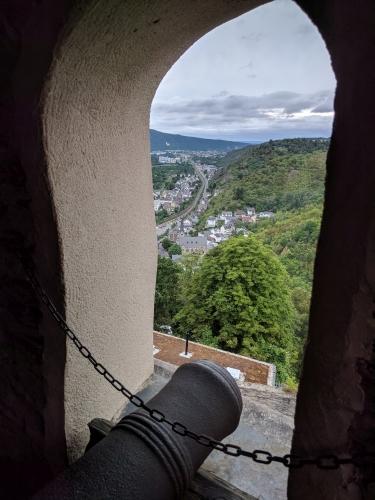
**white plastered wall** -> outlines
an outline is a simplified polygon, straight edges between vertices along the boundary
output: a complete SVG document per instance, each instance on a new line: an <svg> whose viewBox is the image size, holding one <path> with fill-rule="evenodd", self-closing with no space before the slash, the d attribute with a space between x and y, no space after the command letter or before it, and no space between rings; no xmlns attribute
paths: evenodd
<svg viewBox="0 0 375 500"><path fill-rule="evenodd" d="M156 246L148 131L150 105L158 85L170 67L191 44L214 27L264 2L256 0L206 0L202 2L173 0L138 1L98 0L89 2L75 12L57 50L45 93L43 108L44 145L60 240L67 320L96 357L134 392L153 371L152 346L153 307L156 264ZM111 388L76 351L68 342L65 378L65 409L67 441L71 459L80 454L87 440L87 423L94 417L112 418L123 402L122 396Z"/></svg>

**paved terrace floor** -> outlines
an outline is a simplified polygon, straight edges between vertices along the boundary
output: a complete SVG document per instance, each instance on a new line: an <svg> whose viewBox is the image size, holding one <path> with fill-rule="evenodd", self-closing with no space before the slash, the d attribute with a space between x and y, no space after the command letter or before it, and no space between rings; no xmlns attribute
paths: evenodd
<svg viewBox="0 0 375 500"><path fill-rule="evenodd" d="M154 353L154 358L170 363L174 365L179 365L196 360L206 359L214 362L226 368L228 367L240 370L244 376L244 381L248 382L268 385L272 385L274 369L273 365L247 357L231 353L197 343L189 341L189 353L193 355L189 358L181 356L185 349L185 340L181 338L165 334L158 332L154 332L154 347L159 351Z"/></svg>

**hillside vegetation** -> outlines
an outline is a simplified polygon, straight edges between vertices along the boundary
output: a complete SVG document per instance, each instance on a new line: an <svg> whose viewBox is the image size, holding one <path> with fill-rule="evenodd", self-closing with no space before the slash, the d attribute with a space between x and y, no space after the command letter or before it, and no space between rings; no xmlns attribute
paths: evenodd
<svg viewBox="0 0 375 500"><path fill-rule="evenodd" d="M192 166L188 164L174 164L170 165L163 165L152 167L153 190L160 190L165 189L170 190L174 188L177 181L183 176L190 175L194 174L194 170Z"/></svg>
<svg viewBox="0 0 375 500"><path fill-rule="evenodd" d="M253 226L253 233L260 241L271 248L285 267L290 277L289 284L293 302L297 313L297 319L295 331L298 353L296 360L295 371L298 376L300 370L305 340L307 335L314 262L320 227L322 208L321 204L305 207L301 209L290 211L277 212L274 219L258 223Z"/></svg>
<svg viewBox="0 0 375 500"><path fill-rule="evenodd" d="M325 160L329 143L327 139L287 139L289 140L272 141L260 145L248 147L228 154L221 162L222 169L221 174L211 182L211 190L218 192L211 202L208 210L204 216L205 220L209 215L217 214L222 210L232 210L241 209L247 206L253 206L258 211L269 210L273 211L298 209L310 205L317 205L323 202L325 170Z"/></svg>

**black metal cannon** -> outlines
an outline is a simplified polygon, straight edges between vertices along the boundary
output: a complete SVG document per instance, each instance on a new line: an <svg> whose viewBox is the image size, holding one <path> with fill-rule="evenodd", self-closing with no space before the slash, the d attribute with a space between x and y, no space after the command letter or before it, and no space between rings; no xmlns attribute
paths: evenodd
<svg viewBox="0 0 375 500"><path fill-rule="evenodd" d="M239 422L242 409L242 401L239 389L230 374L223 368L209 361L197 361L180 366L167 385L146 405L155 410L155 415L165 416L171 422L177 422L173 427L163 422L158 422L143 409L137 410L123 418L106 436L60 476L33 498L36 500L95 500L119 499L156 500L165 500L182 498L195 473L212 449L207 444L207 435L216 440L220 440L235 430ZM186 436L186 428L200 437L202 444Z"/></svg>

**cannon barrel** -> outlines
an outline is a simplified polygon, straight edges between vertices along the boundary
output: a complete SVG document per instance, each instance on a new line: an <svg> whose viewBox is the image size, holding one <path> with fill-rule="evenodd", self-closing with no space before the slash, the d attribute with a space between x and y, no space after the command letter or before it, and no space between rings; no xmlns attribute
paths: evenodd
<svg viewBox="0 0 375 500"><path fill-rule="evenodd" d="M208 455L211 449L173 431L168 424L156 422L145 410L137 410L125 417L110 431L108 435L33 498L37 500L100 499L164 500L182 498L195 473ZM178 422L200 435L208 435L216 440L220 440L234 431L238 424L242 409L241 395L236 383L227 370L211 362L203 360L185 364L178 368L169 382L159 393L148 402L148 406L164 414L170 422ZM175 428L181 432L181 426Z"/></svg>

